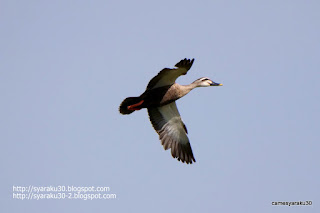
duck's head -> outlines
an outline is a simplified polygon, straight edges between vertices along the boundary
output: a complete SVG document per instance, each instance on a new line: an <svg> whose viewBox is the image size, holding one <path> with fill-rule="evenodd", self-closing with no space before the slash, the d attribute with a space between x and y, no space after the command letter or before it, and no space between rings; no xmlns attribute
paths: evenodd
<svg viewBox="0 0 320 213"><path fill-rule="evenodd" d="M216 86L222 86L223 84L218 83L214 82L208 78L207 77L204 77L200 78L193 82L195 85L196 83L196 87L201 87Z"/></svg>

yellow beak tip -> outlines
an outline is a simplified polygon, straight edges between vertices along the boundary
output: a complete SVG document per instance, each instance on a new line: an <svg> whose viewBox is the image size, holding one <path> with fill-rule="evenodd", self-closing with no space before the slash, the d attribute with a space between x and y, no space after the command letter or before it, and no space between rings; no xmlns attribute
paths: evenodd
<svg viewBox="0 0 320 213"><path fill-rule="evenodd" d="M223 84L219 84L219 86L223 86Z"/></svg>

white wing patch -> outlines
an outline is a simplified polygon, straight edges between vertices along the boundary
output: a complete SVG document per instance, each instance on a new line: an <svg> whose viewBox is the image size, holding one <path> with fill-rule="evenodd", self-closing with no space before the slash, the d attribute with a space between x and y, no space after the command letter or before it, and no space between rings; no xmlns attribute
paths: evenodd
<svg viewBox="0 0 320 213"><path fill-rule="evenodd" d="M161 107L148 108L149 117L152 124L154 128L157 132L161 141L162 145L163 145L165 150L171 148L171 153L173 157L183 162L190 163L195 162L194 158L185 127L184 123L182 121L175 102L171 103Z"/></svg>

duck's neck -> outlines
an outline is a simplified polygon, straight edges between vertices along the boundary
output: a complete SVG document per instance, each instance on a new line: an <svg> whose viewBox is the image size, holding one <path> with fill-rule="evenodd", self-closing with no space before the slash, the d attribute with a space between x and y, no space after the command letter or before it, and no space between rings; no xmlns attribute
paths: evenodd
<svg viewBox="0 0 320 213"><path fill-rule="evenodd" d="M187 94L193 89L197 87L197 84L194 82L188 85L179 85L180 93L181 97L185 96Z"/></svg>

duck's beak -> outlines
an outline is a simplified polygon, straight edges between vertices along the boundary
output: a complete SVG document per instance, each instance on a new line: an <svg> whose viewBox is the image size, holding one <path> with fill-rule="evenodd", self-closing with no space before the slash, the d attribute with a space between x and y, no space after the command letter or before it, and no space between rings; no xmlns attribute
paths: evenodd
<svg viewBox="0 0 320 213"><path fill-rule="evenodd" d="M209 85L212 86L223 86L223 84L213 82Z"/></svg>

